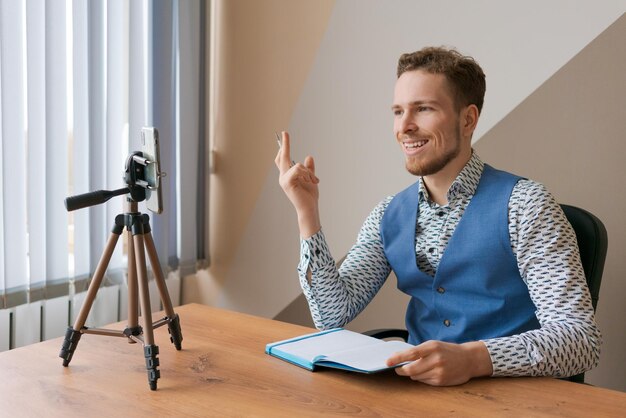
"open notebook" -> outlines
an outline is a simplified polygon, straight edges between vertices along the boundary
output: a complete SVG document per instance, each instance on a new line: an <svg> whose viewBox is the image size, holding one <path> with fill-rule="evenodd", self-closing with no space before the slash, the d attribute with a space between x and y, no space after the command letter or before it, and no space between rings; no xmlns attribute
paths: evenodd
<svg viewBox="0 0 626 418"><path fill-rule="evenodd" d="M318 367L328 367L364 373L372 373L389 369L385 361L394 353L414 346L402 341L387 341L378 339L358 333L340 328L330 330L304 335L290 339L267 344L265 353L310 370L314 370Z"/></svg>

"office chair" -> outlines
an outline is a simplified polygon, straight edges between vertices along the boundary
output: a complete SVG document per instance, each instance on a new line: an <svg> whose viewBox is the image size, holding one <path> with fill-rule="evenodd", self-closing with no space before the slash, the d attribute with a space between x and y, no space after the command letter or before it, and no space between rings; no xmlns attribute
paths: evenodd
<svg viewBox="0 0 626 418"><path fill-rule="evenodd" d="M607 230L601 220L586 210L573 206L562 204L560 205L573 228L575 232L580 252L581 260L592 301L594 312L596 309L599 297L600 288L604 267L608 244ZM380 339L395 338L399 338L405 341L408 341L408 331L404 329L374 329L363 333ZM583 373L563 379L579 383L584 383L584 373Z"/></svg>

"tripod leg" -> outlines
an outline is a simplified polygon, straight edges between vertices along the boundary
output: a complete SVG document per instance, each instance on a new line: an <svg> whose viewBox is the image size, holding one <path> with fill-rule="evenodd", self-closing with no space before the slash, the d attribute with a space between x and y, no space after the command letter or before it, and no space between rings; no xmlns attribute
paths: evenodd
<svg viewBox="0 0 626 418"><path fill-rule="evenodd" d="M68 327L59 355L63 360L63 366L67 367L72 359L74 352L82 334L81 332L96 296L119 237L123 229L118 228L116 219L116 225L106 245L91 282L84 302L75 321L73 328Z"/></svg>
<svg viewBox="0 0 626 418"><path fill-rule="evenodd" d="M180 324L179 316L174 311L162 270L159 262L158 257L152 236L150 232L144 233L144 244L150 260L155 279L166 314L168 318L168 331L170 335L170 339L177 350L181 350L182 346L181 345L183 339Z"/></svg>
<svg viewBox="0 0 626 418"><path fill-rule="evenodd" d="M182 348L181 344L183 339L180 324L180 319L178 314L174 314L170 319L168 323L168 331L170 335L170 340L175 346L176 350L180 351Z"/></svg>
<svg viewBox="0 0 626 418"><path fill-rule="evenodd" d="M144 324L144 354L149 383L151 390L156 390L157 386L157 380L160 376L160 371L158 370L159 362L157 356L159 352L158 347L154 343L154 338L151 309L149 295L147 273L144 249L143 230L139 231L133 224L133 235L134 249L138 278L140 302L141 304L141 312Z"/></svg>
<svg viewBox="0 0 626 418"><path fill-rule="evenodd" d="M127 327L124 331L124 334L130 337L132 335L137 336L142 334L142 329L138 321L138 291L137 270L134 246L132 235L128 232L127 236L128 266L127 278L128 284L128 323ZM135 343L135 340L129 338L129 343Z"/></svg>

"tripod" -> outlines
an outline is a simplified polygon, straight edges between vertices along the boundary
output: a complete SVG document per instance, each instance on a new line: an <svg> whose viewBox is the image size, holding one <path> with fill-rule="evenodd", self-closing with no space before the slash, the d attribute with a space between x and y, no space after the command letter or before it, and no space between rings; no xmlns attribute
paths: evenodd
<svg viewBox="0 0 626 418"><path fill-rule="evenodd" d="M167 324L171 341L177 350L181 350L182 337L179 316L174 311L159 262L151 232L148 215L138 212L138 203L128 197L126 204L125 212L116 216L112 232L90 283L85 300L75 321L73 327L68 327L59 355L63 360L63 366L68 367L82 334L93 334L128 338L130 343L142 343L144 350L144 354L150 389L155 390L160 376L158 355L160 351L154 341L153 329ZM125 227L129 231L128 240L128 325L123 331L97 328L89 328L84 325L97 293L118 240ZM153 323L149 296L146 262L144 249L148 254L166 316ZM143 328L139 324L138 299L141 304L141 312L143 320Z"/></svg>

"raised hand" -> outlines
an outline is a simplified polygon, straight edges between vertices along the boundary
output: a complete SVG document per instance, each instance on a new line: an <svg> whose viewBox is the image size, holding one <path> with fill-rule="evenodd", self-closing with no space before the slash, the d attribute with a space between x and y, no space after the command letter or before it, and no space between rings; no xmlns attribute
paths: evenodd
<svg viewBox="0 0 626 418"><path fill-rule="evenodd" d="M306 157L303 164L299 163L293 163L290 153L290 140L288 132L282 132L282 145L275 159L275 163L279 171L279 184L293 205L297 212L300 234L303 238L307 238L318 232L321 228L319 213L319 191L318 186L319 180L315 174L315 166L313 157L309 156Z"/></svg>

